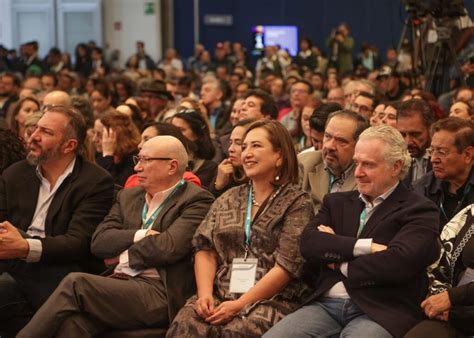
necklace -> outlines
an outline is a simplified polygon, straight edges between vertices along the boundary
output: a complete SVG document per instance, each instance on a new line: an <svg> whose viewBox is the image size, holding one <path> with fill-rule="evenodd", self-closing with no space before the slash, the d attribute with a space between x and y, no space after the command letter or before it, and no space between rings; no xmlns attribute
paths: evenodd
<svg viewBox="0 0 474 338"><path fill-rule="evenodd" d="M278 194L281 190L282 186L279 186L270 197L269 199L270 203ZM252 188L252 204L256 206L258 209L261 205L261 204L257 202L255 198L255 194Z"/></svg>
<svg viewBox="0 0 474 338"><path fill-rule="evenodd" d="M252 190L252 204L259 208L261 206L260 203L259 203L256 201L254 192Z"/></svg>

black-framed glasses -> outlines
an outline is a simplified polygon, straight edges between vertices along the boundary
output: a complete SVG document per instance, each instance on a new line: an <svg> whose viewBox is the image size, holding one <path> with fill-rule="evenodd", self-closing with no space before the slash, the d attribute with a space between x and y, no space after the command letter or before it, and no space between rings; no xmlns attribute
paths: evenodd
<svg viewBox="0 0 474 338"><path fill-rule="evenodd" d="M139 156L133 156L133 161L136 166L139 162L141 162L146 164L149 163L150 161L159 160L165 161L168 160L173 160L173 158L163 157L149 157L143 156L137 155Z"/></svg>

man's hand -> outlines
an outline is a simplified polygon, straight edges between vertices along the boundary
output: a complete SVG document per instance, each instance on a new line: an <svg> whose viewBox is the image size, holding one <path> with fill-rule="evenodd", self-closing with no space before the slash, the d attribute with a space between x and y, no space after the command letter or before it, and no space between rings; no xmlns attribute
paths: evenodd
<svg viewBox="0 0 474 338"><path fill-rule="evenodd" d="M387 246L385 245L372 242L371 247L372 253L374 253L386 250L387 248Z"/></svg>
<svg viewBox="0 0 474 338"><path fill-rule="evenodd" d="M323 232L331 234L335 234L334 230L332 228L321 224L317 227L320 232Z"/></svg>
<svg viewBox="0 0 474 338"><path fill-rule="evenodd" d="M158 235L161 233L157 231L152 229L151 229L147 230L147 231L145 235L146 236Z"/></svg>
<svg viewBox="0 0 474 338"><path fill-rule="evenodd" d="M13 226L10 222L6 221L1 223L0 224L0 260L12 259L21 258L26 258L29 252L29 245L27 241L22 237L17 228Z"/></svg>
<svg viewBox="0 0 474 338"><path fill-rule="evenodd" d="M438 294L430 296L421 303L421 306L426 315L431 319L439 316L443 316L444 312L451 308L451 304L447 290Z"/></svg>
<svg viewBox="0 0 474 338"><path fill-rule="evenodd" d="M115 256L117 257L113 257L104 259L104 263L107 267L115 265L119 263L119 256Z"/></svg>
<svg viewBox="0 0 474 338"><path fill-rule="evenodd" d="M226 301L222 303L215 309L213 314L209 317L204 320L209 323L213 325L220 325L225 324L232 320L242 309L243 307L237 299L233 301Z"/></svg>

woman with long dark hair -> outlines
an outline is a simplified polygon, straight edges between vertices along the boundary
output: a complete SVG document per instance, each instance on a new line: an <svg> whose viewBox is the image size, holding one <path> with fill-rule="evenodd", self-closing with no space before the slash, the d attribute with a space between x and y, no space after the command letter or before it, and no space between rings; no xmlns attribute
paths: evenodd
<svg viewBox="0 0 474 338"><path fill-rule="evenodd" d="M171 123L180 129L182 133L190 142L190 151L191 155L190 168L200 179L203 187L209 188L216 174L217 164L212 160L215 154L215 148L211 139L209 127L203 117L194 110L185 110L179 111L171 118Z"/></svg>

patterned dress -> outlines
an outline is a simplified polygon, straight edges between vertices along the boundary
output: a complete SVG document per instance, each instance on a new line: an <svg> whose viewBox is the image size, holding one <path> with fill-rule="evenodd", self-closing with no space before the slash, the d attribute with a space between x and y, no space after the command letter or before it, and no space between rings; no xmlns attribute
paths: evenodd
<svg viewBox="0 0 474 338"><path fill-rule="evenodd" d="M299 241L302 230L312 216L313 208L308 194L299 190L296 185L289 184L284 186L263 212L253 221L249 257L258 258L256 281L260 279L277 264L285 269L292 277L288 285L279 293L270 299L251 304L242 309L239 315L226 324L214 326L207 323L195 312L194 307L197 297L191 297L180 311L170 327L166 337L259 337L285 316L294 311L301 305L308 294L309 289L300 278L303 266L303 261L299 249ZM215 201L206 217L194 235L193 244L196 250L214 249L218 255L218 265L214 283L214 298L217 303L238 299L240 294L229 293L231 263L234 258L243 258L245 250L244 239L244 225L249 185L241 185L228 191Z"/></svg>

